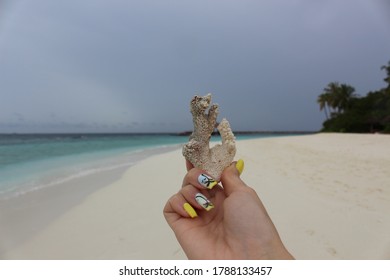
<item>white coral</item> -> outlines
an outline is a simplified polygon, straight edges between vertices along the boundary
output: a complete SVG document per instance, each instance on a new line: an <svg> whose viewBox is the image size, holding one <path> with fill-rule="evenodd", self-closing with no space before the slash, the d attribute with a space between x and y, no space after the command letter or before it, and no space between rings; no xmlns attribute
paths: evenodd
<svg viewBox="0 0 390 280"><path fill-rule="evenodd" d="M222 137L222 144L218 144L210 149L209 144L210 139L215 127L218 113L218 104L212 104L210 108L211 99L211 93L203 97L195 96L191 101L190 108L193 116L194 130L189 139L188 143L184 145L182 150L184 157L192 163L196 167L205 171L216 180L219 181L222 173L225 168L230 165L234 158L236 151L235 142L235 138L229 123L226 119L223 119L217 128ZM204 112L210 107L207 114Z"/></svg>

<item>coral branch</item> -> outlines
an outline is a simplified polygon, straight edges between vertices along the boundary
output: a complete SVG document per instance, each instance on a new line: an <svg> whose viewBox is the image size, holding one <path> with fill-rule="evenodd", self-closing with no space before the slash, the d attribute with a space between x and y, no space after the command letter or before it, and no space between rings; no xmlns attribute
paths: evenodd
<svg viewBox="0 0 390 280"><path fill-rule="evenodd" d="M211 100L211 93L203 97L197 96L193 97L190 104L191 112L193 116L194 130L189 139L189 142L183 146L183 156L188 160L196 167L205 171L216 180L219 181L222 173L225 168L230 165L234 158L236 151L235 142L235 138L229 123L226 119L223 119L217 128L222 137L222 144L218 144L210 149L209 144L211 136L215 128L218 114L219 113L217 104L213 104L210 106ZM210 107L210 109L206 115L206 110Z"/></svg>

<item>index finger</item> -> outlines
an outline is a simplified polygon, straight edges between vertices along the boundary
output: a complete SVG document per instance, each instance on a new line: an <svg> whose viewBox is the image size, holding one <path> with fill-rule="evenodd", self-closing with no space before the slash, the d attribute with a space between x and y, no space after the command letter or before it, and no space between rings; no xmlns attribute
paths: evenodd
<svg viewBox="0 0 390 280"><path fill-rule="evenodd" d="M183 180L183 187L187 185L192 185L198 188L199 189L204 190L205 188L210 190L218 184L219 183L215 180L204 171L200 169L196 168L191 168L186 175Z"/></svg>
<svg viewBox="0 0 390 280"><path fill-rule="evenodd" d="M186 167L187 171L192 170L190 169L194 168L194 166L190 161L186 159Z"/></svg>

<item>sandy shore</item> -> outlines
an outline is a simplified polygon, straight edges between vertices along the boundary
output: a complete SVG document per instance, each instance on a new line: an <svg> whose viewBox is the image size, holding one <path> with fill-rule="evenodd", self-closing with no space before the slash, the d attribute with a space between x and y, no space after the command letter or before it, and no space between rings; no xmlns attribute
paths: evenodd
<svg viewBox="0 0 390 280"><path fill-rule="evenodd" d="M297 259L390 259L390 136L379 135L325 134L261 139L239 141L237 157L244 159L246 165L242 178L258 192L288 249ZM91 194L82 201L43 227L39 232L3 253L1 258L10 259L185 259L184 255L173 234L163 217L162 210L167 199L179 189L185 171L184 162L179 149L171 152L150 157L131 167L115 182Z"/></svg>

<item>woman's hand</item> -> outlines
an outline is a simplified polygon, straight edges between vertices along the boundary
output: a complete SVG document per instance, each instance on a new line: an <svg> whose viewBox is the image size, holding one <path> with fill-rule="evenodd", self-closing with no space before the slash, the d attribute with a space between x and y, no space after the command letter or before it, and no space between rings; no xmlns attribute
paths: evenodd
<svg viewBox="0 0 390 280"><path fill-rule="evenodd" d="M164 215L168 223L173 230L184 251L189 259L289 259L293 258L283 245L275 227L255 191L244 183L239 177L243 169L243 161L239 160L226 168L221 177L221 186L201 170L195 168L187 161L187 168L188 172L185 176L180 191L169 199L164 209Z"/></svg>

